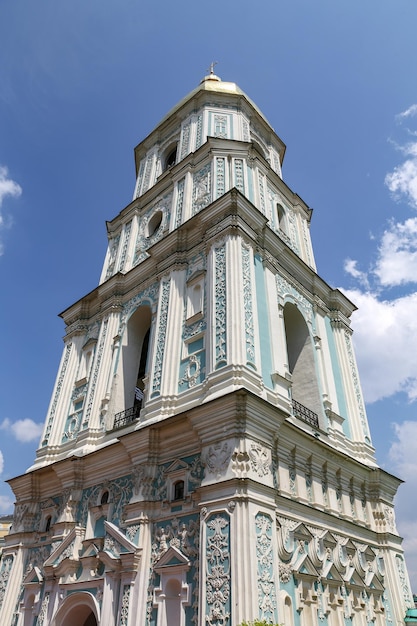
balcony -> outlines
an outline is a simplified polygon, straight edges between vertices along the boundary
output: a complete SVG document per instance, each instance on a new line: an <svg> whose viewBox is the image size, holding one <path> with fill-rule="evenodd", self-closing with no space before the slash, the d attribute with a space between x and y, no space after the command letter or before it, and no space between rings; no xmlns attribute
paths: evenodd
<svg viewBox="0 0 417 626"><path fill-rule="evenodd" d="M119 429L128 425L134 422L139 418L140 412L142 406L142 402L137 402L134 406L130 408L115 414L112 430Z"/></svg>
<svg viewBox="0 0 417 626"><path fill-rule="evenodd" d="M314 428L319 429L319 424L318 415L311 410L295 400L292 400L293 415L297 418L307 423Z"/></svg>

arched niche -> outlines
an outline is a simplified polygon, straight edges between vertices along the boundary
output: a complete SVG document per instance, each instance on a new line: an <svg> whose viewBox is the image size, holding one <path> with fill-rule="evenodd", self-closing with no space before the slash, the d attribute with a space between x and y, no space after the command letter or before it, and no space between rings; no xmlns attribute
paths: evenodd
<svg viewBox="0 0 417 626"><path fill-rule="evenodd" d="M99 610L98 605L93 595L87 592L76 592L65 598L56 613L51 623L51 626L80 626L98 626L99 622Z"/></svg>
<svg viewBox="0 0 417 626"><path fill-rule="evenodd" d="M322 414L322 406L320 397L318 380L317 376L313 343L307 324L303 316L295 304L287 302L284 307L284 318L287 348L288 362L289 370L292 377L292 399L298 402L308 409L316 413L319 419Z"/></svg>
<svg viewBox="0 0 417 626"><path fill-rule="evenodd" d="M144 305L137 308L128 320L121 342L117 368L115 400L115 412L123 411L132 407L139 402L142 403L145 386L145 377L147 373L147 368L148 354L150 346L150 331L152 314L150 306Z"/></svg>

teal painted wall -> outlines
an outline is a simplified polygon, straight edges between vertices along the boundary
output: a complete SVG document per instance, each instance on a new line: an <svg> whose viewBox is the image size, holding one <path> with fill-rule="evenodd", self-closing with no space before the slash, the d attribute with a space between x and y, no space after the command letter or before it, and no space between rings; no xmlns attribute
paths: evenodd
<svg viewBox="0 0 417 626"><path fill-rule="evenodd" d="M261 371L264 384L269 388L273 389L271 374L273 370L271 350L271 341L267 298L264 271L262 260L259 255L255 255L254 259L255 265L255 275L256 295L258 315L260 349L261 357Z"/></svg>

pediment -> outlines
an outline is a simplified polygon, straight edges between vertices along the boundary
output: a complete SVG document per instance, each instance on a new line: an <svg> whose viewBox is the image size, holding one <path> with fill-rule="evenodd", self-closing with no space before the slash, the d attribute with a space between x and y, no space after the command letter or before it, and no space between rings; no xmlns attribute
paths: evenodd
<svg viewBox="0 0 417 626"><path fill-rule="evenodd" d="M165 474L168 474L180 471L184 471L189 469L189 465L187 463L180 459L175 459L165 470Z"/></svg>
<svg viewBox="0 0 417 626"><path fill-rule="evenodd" d="M368 571L365 577L365 583L367 587L373 590L384 592L385 590L384 586L375 573L371 571Z"/></svg>
<svg viewBox="0 0 417 626"><path fill-rule="evenodd" d="M106 521L105 520L104 525L106 533L105 535L104 542L103 551L112 557L117 559L122 553L136 553L138 549L136 545L132 543L120 529L110 522Z"/></svg>
<svg viewBox="0 0 417 626"><path fill-rule="evenodd" d="M332 581L343 582L343 579L340 573L337 569L333 562L329 561L326 561L323 566L321 574L321 577L327 581Z"/></svg>
<svg viewBox="0 0 417 626"><path fill-rule="evenodd" d="M23 580L23 585L36 584L42 584L43 580L44 580L40 569L36 566L34 566L26 575Z"/></svg>
<svg viewBox="0 0 417 626"><path fill-rule="evenodd" d="M43 567L51 567L56 568L65 558L69 558L72 560L79 560L79 554L84 536L85 530L80 527L75 527L70 532L55 550L51 554L45 562Z"/></svg>
<svg viewBox="0 0 417 626"><path fill-rule="evenodd" d="M362 589L365 585L364 581L357 572L354 567L347 567L344 576L343 574L343 579L348 585L361 587Z"/></svg>
<svg viewBox="0 0 417 626"><path fill-rule="evenodd" d="M291 562L291 566L293 570L295 575L300 574L317 577L319 577L319 573L317 569L313 564L310 558L306 552L297 552Z"/></svg>
<svg viewBox="0 0 417 626"><path fill-rule="evenodd" d="M188 569L190 566L190 560L179 550L175 547L171 546L160 558L155 565L154 568L155 571L172 567L178 568L179 567Z"/></svg>
<svg viewBox="0 0 417 626"><path fill-rule="evenodd" d="M298 540L302 540L307 542L308 544L314 536L312 534L305 524L301 523L294 529L294 538Z"/></svg>

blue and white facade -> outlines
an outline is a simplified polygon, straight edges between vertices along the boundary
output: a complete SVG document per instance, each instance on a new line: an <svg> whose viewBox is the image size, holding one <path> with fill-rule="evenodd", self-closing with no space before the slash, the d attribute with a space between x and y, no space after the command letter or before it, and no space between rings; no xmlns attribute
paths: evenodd
<svg viewBox="0 0 417 626"><path fill-rule="evenodd" d="M259 110L237 86L210 74L135 149L137 177L132 202L107 224L109 245L98 287L61 314L66 326L63 355L35 462L26 474L10 481L16 497L15 519L0 562L0 622L1 626L233 626L255 618L292 626L385 626L401 624L413 601L400 539L396 530L393 500L400 481L378 467L374 456L352 345L349 319L355 305L317 275L309 229L312 210L281 179L285 146Z"/></svg>

